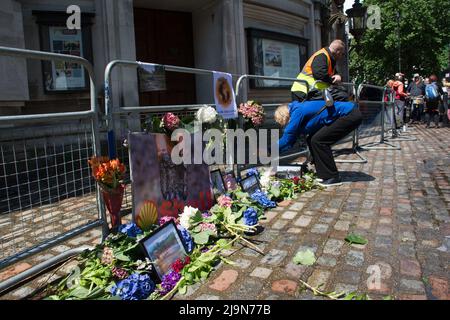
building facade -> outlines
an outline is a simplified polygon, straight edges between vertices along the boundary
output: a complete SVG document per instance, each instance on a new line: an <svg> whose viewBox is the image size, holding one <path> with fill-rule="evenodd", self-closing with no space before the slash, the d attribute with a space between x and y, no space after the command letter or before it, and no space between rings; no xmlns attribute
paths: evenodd
<svg viewBox="0 0 450 320"><path fill-rule="evenodd" d="M3 0L0 5L0 46L5 46L80 55L92 62L96 76L97 96L102 106L104 71L108 62L117 59L148 62L221 71L233 74L234 81L242 73L295 77L311 53L320 48L327 42L327 26L323 24L325 1L301 0L118 0L62 0L57 2L48 0ZM53 63L43 63L39 61L0 57L0 114L25 114L85 110L89 108L88 75L76 64ZM161 105L201 103L213 103L212 84L211 77L166 72L166 90L142 93L138 89L138 79L136 70L119 68L113 72L112 90L114 106ZM250 96L264 103L275 103L288 101L290 84L273 81L257 81L251 83ZM81 8L81 30L68 30L65 23L70 15L66 13L67 7L75 4Z"/></svg>

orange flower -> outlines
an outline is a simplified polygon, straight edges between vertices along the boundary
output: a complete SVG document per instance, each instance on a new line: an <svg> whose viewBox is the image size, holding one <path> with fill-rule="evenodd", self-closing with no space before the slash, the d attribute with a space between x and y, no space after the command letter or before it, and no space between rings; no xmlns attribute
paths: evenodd
<svg viewBox="0 0 450 320"><path fill-rule="evenodd" d="M93 157L87 162L91 165L92 174L96 181L103 187L109 189L116 189L121 182L119 181L123 179L126 170L125 166L121 163L119 159L110 160L106 157Z"/></svg>

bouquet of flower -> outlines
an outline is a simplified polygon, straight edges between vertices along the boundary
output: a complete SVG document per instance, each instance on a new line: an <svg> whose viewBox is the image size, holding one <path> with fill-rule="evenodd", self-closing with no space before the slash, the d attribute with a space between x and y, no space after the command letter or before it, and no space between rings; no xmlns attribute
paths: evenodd
<svg viewBox="0 0 450 320"><path fill-rule="evenodd" d="M171 132L178 128L179 128L180 124L181 121L179 117L174 114L169 112L170 113L166 113L163 117L160 126L168 132Z"/></svg>
<svg viewBox="0 0 450 320"><path fill-rule="evenodd" d="M261 125L264 121L265 115L263 107L261 105L254 101L250 100L245 103L242 103L239 107L238 111L243 117L247 123L251 123L252 125L256 127Z"/></svg>
<svg viewBox="0 0 450 320"><path fill-rule="evenodd" d="M98 157L94 156L88 161L92 170L92 174L103 190L108 191L114 190L118 188L122 183L126 170L125 166L121 163L119 159L110 160L108 157Z"/></svg>
<svg viewBox="0 0 450 320"><path fill-rule="evenodd" d="M196 114L196 120L203 124L211 124L215 122L216 122L218 115L217 111L213 107L205 105L205 106L199 109Z"/></svg>

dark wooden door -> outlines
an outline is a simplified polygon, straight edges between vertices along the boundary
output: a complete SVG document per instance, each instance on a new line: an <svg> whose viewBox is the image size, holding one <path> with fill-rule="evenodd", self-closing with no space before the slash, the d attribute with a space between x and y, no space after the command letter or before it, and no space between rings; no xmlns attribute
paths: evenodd
<svg viewBox="0 0 450 320"><path fill-rule="evenodd" d="M139 61L187 67L194 67L192 24L192 17L190 13L148 9L134 8L134 15L136 51L137 60ZM187 74L171 72L166 72L166 90L140 94L140 105L160 105L187 104L196 102L195 85L195 76Z"/></svg>

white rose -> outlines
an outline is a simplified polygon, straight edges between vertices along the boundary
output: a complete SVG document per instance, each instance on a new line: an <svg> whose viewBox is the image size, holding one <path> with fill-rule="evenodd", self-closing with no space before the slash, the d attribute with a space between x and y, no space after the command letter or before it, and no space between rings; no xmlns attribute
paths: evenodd
<svg viewBox="0 0 450 320"><path fill-rule="evenodd" d="M217 117L217 112L213 107L209 106L206 106L199 109L196 114L196 118L199 122L204 123L213 123L216 121Z"/></svg>
<svg viewBox="0 0 450 320"><path fill-rule="evenodd" d="M180 225L186 229L188 230L190 226L190 218L194 216L198 210L199 209L189 206L185 206L183 213L180 216Z"/></svg>

